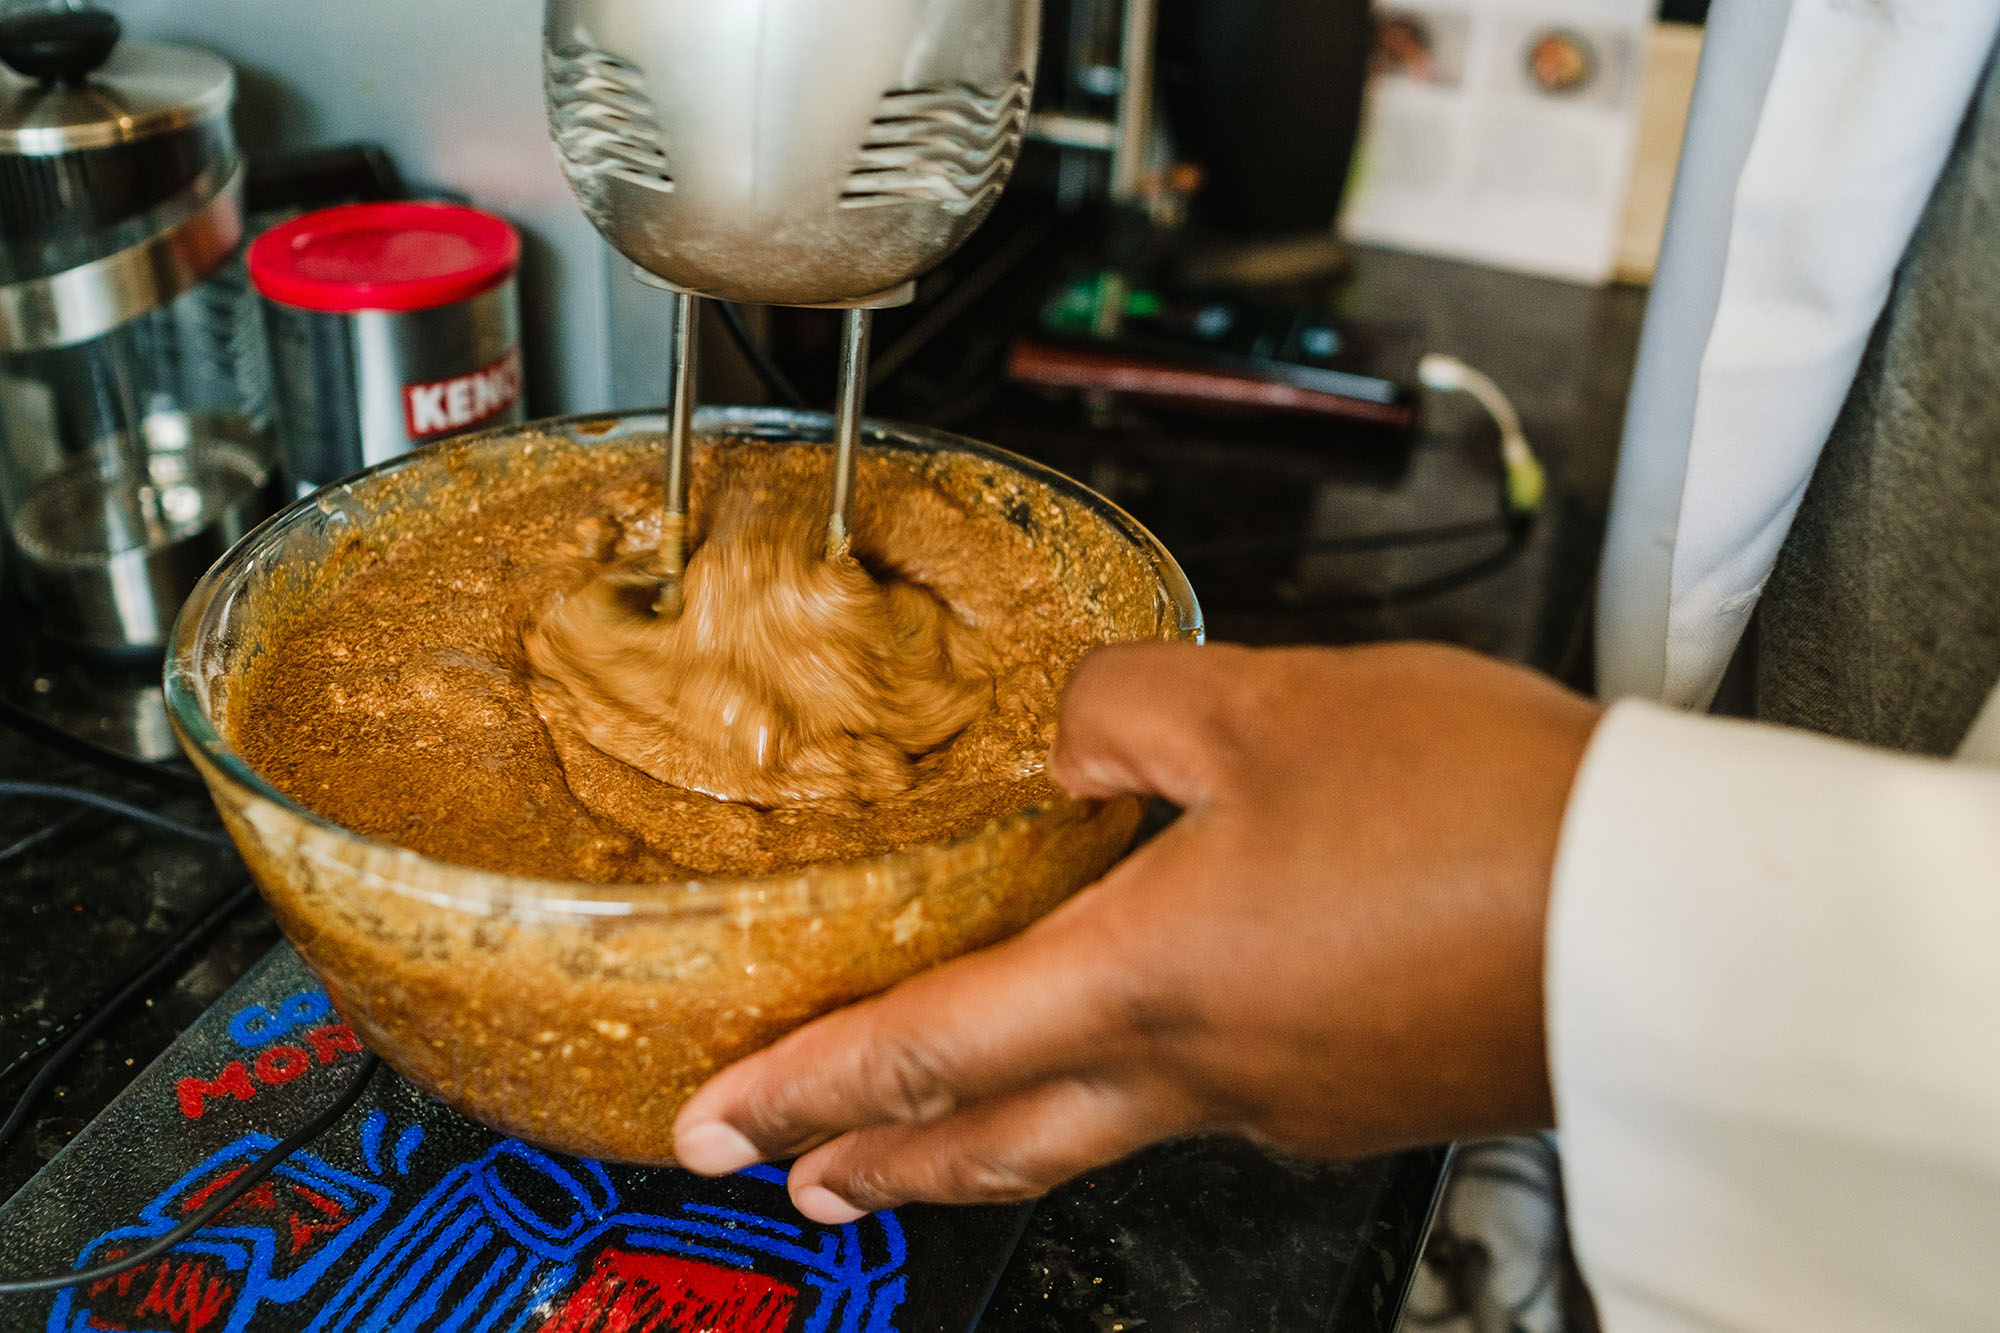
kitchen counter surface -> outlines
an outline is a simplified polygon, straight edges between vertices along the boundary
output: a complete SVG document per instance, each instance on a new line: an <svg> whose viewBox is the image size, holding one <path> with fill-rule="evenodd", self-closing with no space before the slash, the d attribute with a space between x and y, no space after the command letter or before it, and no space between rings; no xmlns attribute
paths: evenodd
<svg viewBox="0 0 2000 1333"><path fill-rule="evenodd" d="M1583 618L1643 296L1631 290L1594 291L1387 252L1365 252L1333 298L1343 313L1414 321L1431 346L1482 367L1512 395L1550 472L1550 503L1532 535L1487 574L1424 597L1379 596L1478 559L1482 551L1415 547L1348 557L1313 550L1319 538L1473 519L1493 511L1493 429L1469 403L1430 401L1409 461L1386 474L1334 436L1302 449L1262 450L1050 426L1049 410L1007 395L957 428L1049 459L1114 495L1187 559L1215 640L1341 643L1410 635L1451 640L1573 675L1580 666ZM994 1331L1388 1329L1416 1259L1444 1157L1437 1149L1344 1166L1290 1162L1233 1140L1169 1144L1065 1186L1036 1208L981 1326ZM116 815L9 793L0 803L0 900L7 960L0 977L0 1091L11 1097L26 1083L25 1058L66 1034L73 1013L243 882L231 852ZM0 1161L0 1191L18 1187L277 940L269 918L254 903L235 914L58 1075ZM198 790L110 774L0 727L0 782L66 782L136 803L213 836L219 827ZM72 705L82 687L51 663L12 651L0 666L0 695L36 707L53 698Z"/></svg>

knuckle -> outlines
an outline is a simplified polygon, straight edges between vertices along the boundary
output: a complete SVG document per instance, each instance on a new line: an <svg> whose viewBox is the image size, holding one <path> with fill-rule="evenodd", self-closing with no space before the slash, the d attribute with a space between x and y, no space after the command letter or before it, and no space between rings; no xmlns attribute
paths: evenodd
<svg viewBox="0 0 2000 1333"><path fill-rule="evenodd" d="M761 1150L768 1152L786 1151L801 1135L794 1088L789 1081L754 1083L744 1090L738 1111L731 1117L732 1123Z"/></svg>
<svg viewBox="0 0 2000 1333"><path fill-rule="evenodd" d="M957 1096L936 1053L929 1045L905 1035L883 1037L871 1052L870 1080L883 1111L895 1121L920 1125L940 1118L956 1108Z"/></svg>
<svg viewBox="0 0 2000 1333"><path fill-rule="evenodd" d="M1113 648L1101 647L1090 651L1076 664L1065 683L1058 702L1059 726L1064 730L1073 730L1075 722L1091 713L1102 695L1117 688L1122 675L1121 667Z"/></svg>
<svg viewBox="0 0 2000 1333"><path fill-rule="evenodd" d="M1211 712L1216 724L1228 732L1233 741L1247 733L1283 724L1317 693L1310 672L1313 659L1298 650L1268 650L1247 661L1232 683L1232 688L1216 696Z"/></svg>
<svg viewBox="0 0 2000 1333"><path fill-rule="evenodd" d="M1260 758L1256 748L1244 734L1244 711L1230 700L1210 699L1188 717L1182 764L1199 777L1208 790L1220 794L1239 789L1258 771Z"/></svg>
<svg viewBox="0 0 2000 1333"><path fill-rule="evenodd" d="M1199 1022L1198 1008L1188 988L1175 984L1165 971L1120 968L1120 977L1110 996L1118 1025L1138 1039L1144 1048L1154 1050L1175 1044L1195 1030Z"/></svg>
<svg viewBox="0 0 2000 1333"><path fill-rule="evenodd" d="M1114 1020L1123 1029L1124 1068L1140 1067L1155 1070L1183 1069L1208 1032L1208 1025L1194 987L1164 981L1157 984L1135 983L1113 997L1117 1007Z"/></svg>
<svg viewBox="0 0 2000 1333"><path fill-rule="evenodd" d="M940 1183L950 1200L962 1202L1011 1202L1037 1197L1045 1190L1020 1164L1006 1155L987 1152L974 1152L957 1155L947 1160L942 1169Z"/></svg>
<svg viewBox="0 0 2000 1333"><path fill-rule="evenodd" d="M1199 988L1188 973L1192 964L1187 933L1190 922L1182 911L1164 911L1152 880L1127 881L1140 891L1102 894L1080 901L1067 919L1062 961L1077 977L1087 977L1073 1026L1115 1043L1123 1036L1178 1032L1194 1025L1198 1017L1196 1001Z"/></svg>
<svg viewBox="0 0 2000 1333"><path fill-rule="evenodd" d="M830 1173L822 1180L826 1187L855 1207L871 1212L900 1205L910 1199L910 1193L890 1172L878 1164L849 1161L836 1173Z"/></svg>
<svg viewBox="0 0 2000 1333"><path fill-rule="evenodd" d="M1114 1061L1141 1057L1182 1040L1200 1026L1199 988L1191 983L1184 970L1185 947L1173 937L1177 923L1159 921L1142 900L1102 912L1085 944L1095 946L1095 982L1087 1013L1080 1015L1078 1022L1101 1035L1105 1046L1098 1057Z"/></svg>
<svg viewBox="0 0 2000 1333"><path fill-rule="evenodd" d="M1073 721L1089 716L1116 716L1139 710L1150 712L1180 691L1172 687L1175 677L1186 673L1189 661L1185 654L1208 651L1191 646L1156 643L1119 643L1094 647L1071 672L1060 705L1061 721Z"/></svg>
<svg viewBox="0 0 2000 1333"><path fill-rule="evenodd" d="M767 1155L794 1153L804 1144L846 1127L856 1099L849 1061L840 1058L848 1042L825 1043L809 1025L783 1037L771 1047L731 1067L719 1080L727 1080L732 1106L726 1115L729 1122Z"/></svg>

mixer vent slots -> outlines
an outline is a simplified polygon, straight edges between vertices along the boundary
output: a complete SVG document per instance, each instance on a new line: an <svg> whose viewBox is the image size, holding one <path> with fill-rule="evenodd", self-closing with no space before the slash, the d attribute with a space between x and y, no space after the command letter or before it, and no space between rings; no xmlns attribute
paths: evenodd
<svg viewBox="0 0 2000 1333"><path fill-rule="evenodd" d="M1015 161L1027 124L1031 84L1022 73L997 93L961 85L896 90L885 95L842 191L841 207L854 208L913 201L934 203L953 213L967 213L986 205L1003 187Z"/></svg>
<svg viewBox="0 0 2000 1333"><path fill-rule="evenodd" d="M593 48L575 45L547 51L545 72L553 135L570 175L579 182L611 176L655 191L670 192L673 188L659 120L646 92L642 73L634 64Z"/></svg>

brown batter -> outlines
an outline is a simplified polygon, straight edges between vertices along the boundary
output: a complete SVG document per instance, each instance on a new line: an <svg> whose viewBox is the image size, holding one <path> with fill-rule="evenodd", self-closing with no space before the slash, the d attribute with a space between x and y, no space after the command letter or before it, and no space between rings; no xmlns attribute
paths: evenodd
<svg viewBox="0 0 2000 1333"><path fill-rule="evenodd" d="M839 798L881 802L911 789L925 760L992 705L991 650L984 635L964 622L936 594L878 554L879 576L848 551L826 555L825 488L748 488L738 485L713 498L717 518L687 564L676 614L659 614L660 581L646 557L621 564L555 605L525 636L538 710L551 727L580 734L600 750L671 786L765 807Z"/></svg>
<svg viewBox="0 0 2000 1333"><path fill-rule="evenodd" d="M693 545L679 618L647 612L656 585L644 571L660 537L657 459L608 448L395 546L339 581L336 595L302 607L251 666L230 709L234 745L254 767L293 798L344 826L447 861L536 877L613 881L761 874L949 839L1050 795L1043 769L1060 681L1098 635L1072 610L1055 569L1004 511L955 500L913 463L874 455L860 459L851 557L828 562L821 549L829 460L825 450L738 442L695 455Z"/></svg>

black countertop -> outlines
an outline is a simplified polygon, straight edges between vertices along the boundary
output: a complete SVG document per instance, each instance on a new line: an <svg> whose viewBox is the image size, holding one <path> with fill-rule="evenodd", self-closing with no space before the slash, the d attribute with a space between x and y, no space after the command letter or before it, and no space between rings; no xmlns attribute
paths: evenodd
<svg viewBox="0 0 2000 1333"><path fill-rule="evenodd" d="M1187 560L1214 639L1264 643L1423 637L1459 642L1561 673L1574 671L1643 295L1627 289L1596 291L1432 260L1370 250L1331 297L1345 315L1414 322L1433 350L1455 353L1486 371L1512 396L1551 475L1545 516L1519 551L1484 576L1422 599L1370 597L1479 559L1480 548L1408 547L1353 556L1314 553L1312 538L1472 520L1492 512L1497 476L1492 427L1473 405L1430 398L1408 464L1389 468L1336 434L1285 448L1094 429L1008 394L957 427L1049 460L1113 495L1176 550L1216 556ZM981 1327L1008 1333L1049 1330L1383 1329L1390 1327L1415 1260L1444 1159L1440 1149L1336 1166L1288 1161L1237 1141L1199 1140L1163 1146L1064 1186L1037 1207ZM7 958L0 980L0 1090L11 1097L30 1077L25 1058L65 1035L77 1010L243 882L232 853L113 815L13 795L0 801L0 901ZM268 917L254 905L240 912L82 1052L37 1103L22 1133L0 1156L0 1192L16 1189L278 939ZM212 834L219 826L199 792L106 772L13 731L0 728L0 781L72 783L152 809ZM9 620L0 696L90 726L88 681L34 651L27 635ZM156 715L141 698L118 728L161 744Z"/></svg>

